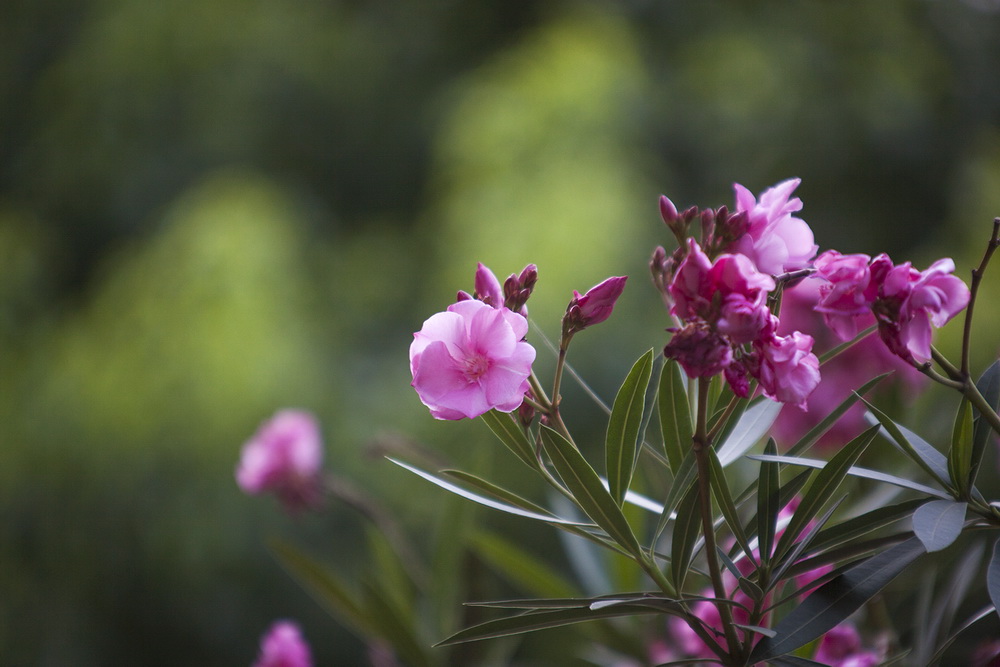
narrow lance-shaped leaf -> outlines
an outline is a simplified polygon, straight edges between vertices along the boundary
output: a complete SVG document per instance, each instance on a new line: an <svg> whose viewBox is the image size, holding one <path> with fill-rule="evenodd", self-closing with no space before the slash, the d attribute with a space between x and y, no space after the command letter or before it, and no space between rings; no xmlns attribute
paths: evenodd
<svg viewBox="0 0 1000 667"><path fill-rule="evenodd" d="M720 464L725 467L741 457L766 434L773 424L783 406L782 404L769 400L764 400L752 405L745 411L728 439L717 447Z"/></svg>
<svg viewBox="0 0 1000 667"><path fill-rule="evenodd" d="M493 409L480 416L483 421L505 446L527 465L537 471L539 464L534 449L524 432L511 416Z"/></svg>
<svg viewBox="0 0 1000 667"><path fill-rule="evenodd" d="M924 552L923 546L915 536L852 567L814 592L782 619L775 628L776 637L762 639L753 650L748 662L753 663L788 654L819 637L847 618L883 588Z"/></svg>
<svg viewBox="0 0 1000 667"><path fill-rule="evenodd" d="M676 475L687 451L691 448L693 430L688 399L684 386L681 368L675 360L668 360L663 366L660 377L658 389L658 413L665 454L672 472Z"/></svg>
<svg viewBox="0 0 1000 667"><path fill-rule="evenodd" d="M652 371L653 352L651 348L634 364L622 385L614 402L606 436L606 464L611 496L621 506L630 483L634 468L637 450L637 442L643 414L645 397Z"/></svg>
<svg viewBox="0 0 1000 667"><path fill-rule="evenodd" d="M946 457L927 442L898 425L883 412L867 401L862 398L863 402L871 414L884 429L889 438L896 446L929 474L936 481L944 488L951 488L948 482L948 473Z"/></svg>
<svg viewBox="0 0 1000 667"><path fill-rule="evenodd" d="M661 513L650 547L650 552L654 549L670 520L674 517L676 507L693 483L696 476L696 465L693 450L689 449L680 467L676 472Z"/></svg>
<svg viewBox="0 0 1000 667"><path fill-rule="evenodd" d="M723 469L714 450L707 449L709 463L711 467L711 486L720 508L737 542L748 557L752 557L752 550L740 519Z"/></svg>
<svg viewBox="0 0 1000 667"><path fill-rule="evenodd" d="M779 503L780 481L780 471L777 462L761 461L758 482L757 511L757 525L759 552L762 563L770 560L776 528L777 517L781 508ZM776 444L773 439L769 439L765 449L765 455L776 455L777 451Z"/></svg>
<svg viewBox="0 0 1000 667"><path fill-rule="evenodd" d="M970 488L974 487L980 467L992 429L988 420L984 419L977 411L974 418L974 428L970 470L968 483ZM1000 406L1000 360L993 363L981 376L976 385L978 390L985 399L987 404L996 411Z"/></svg>
<svg viewBox="0 0 1000 667"><path fill-rule="evenodd" d="M968 400L963 398L958 410L954 423L951 447L948 454L948 468L952 483L955 487L960 498L967 498L970 487L968 481L970 476L973 432L972 406Z"/></svg>
<svg viewBox="0 0 1000 667"><path fill-rule="evenodd" d="M947 500L936 500L925 504L916 510L913 516L913 531L923 544L927 552L939 551L951 545L958 537L962 530L967 507L966 503Z"/></svg>
<svg viewBox="0 0 1000 667"><path fill-rule="evenodd" d="M426 643L417 637L415 630L419 625L415 616L400 609L394 604L394 600L373 581L364 583L365 599L375 621L379 634L391 644L402 660L415 667L431 667L432 662L427 653Z"/></svg>
<svg viewBox="0 0 1000 667"><path fill-rule="evenodd" d="M776 555L780 557L785 554L803 529L818 513L824 504L831 498L851 467L878 432L878 427L872 427L844 446L816 476L810 485L778 543Z"/></svg>
<svg viewBox="0 0 1000 667"><path fill-rule="evenodd" d="M990 562L987 571L987 586L991 602L1000 613L1000 539L995 544Z"/></svg>
<svg viewBox="0 0 1000 667"><path fill-rule="evenodd" d="M883 373L870 380L859 388L856 392L853 392L822 420L805 434L802 438L787 451L787 455L797 455L808 449L820 439L833 425L837 420L870 390L876 385L887 377L891 373Z"/></svg>
<svg viewBox="0 0 1000 667"><path fill-rule="evenodd" d="M598 475L578 450L560 434L548 427L541 426L541 435L543 446L557 472L581 509L614 540L628 552L641 557L641 551L637 540L620 507L604 487Z"/></svg>
<svg viewBox="0 0 1000 667"><path fill-rule="evenodd" d="M673 582L677 590L681 590L692 560L694 546L700 533L701 523L701 516L698 510L699 489L697 485L690 488L678 507L677 517L672 534L671 553L671 571Z"/></svg>

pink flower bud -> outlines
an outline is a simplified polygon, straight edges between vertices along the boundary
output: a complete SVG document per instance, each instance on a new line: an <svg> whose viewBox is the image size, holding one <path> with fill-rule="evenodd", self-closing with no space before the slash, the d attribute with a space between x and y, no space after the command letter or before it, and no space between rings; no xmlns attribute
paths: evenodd
<svg viewBox="0 0 1000 667"><path fill-rule="evenodd" d="M662 220L669 226L675 224L679 217L677 209L671 200L664 195L661 195L659 202L659 208Z"/></svg>
<svg viewBox="0 0 1000 667"><path fill-rule="evenodd" d="M567 307L566 313L564 317L564 331L575 332L605 321L611 314L615 304L623 291L628 276L608 278L581 295L574 290L574 296Z"/></svg>
<svg viewBox="0 0 1000 667"><path fill-rule="evenodd" d="M689 377L710 377L722 372L733 360L731 345L725 338L710 330L705 324L694 323L676 331L668 344L664 347L664 354L667 358L676 359Z"/></svg>
<svg viewBox="0 0 1000 667"><path fill-rule="evenodd" d="M313 663L309 647L303 638L297 625L289 621L279 621L274 624L262 639L259 657L252 667L312 667Z"/></svg>
<svg viewBox="0 0 1000 667"><path fill-rule="evenodd" d="M433 315L414 336L410 349L411 383L421 400L437 419L455 420L476 417L494 408L504 412L511 412L519 407L529 386L528 379L536 352L530 344L522 340L529 329L524 317L503 307L495 309L481 301L462 301L450 306L446 312Z"/></svg>
<svg viewBox="0 0 1000 667"><path fill-rule="evenodd" d="M504 303L502 287L496 277L490 269L481 263L478 263L475 278L475 289L476 297L480 300L495 308L500 308Z"/></svg>
<svg viewBox="0 0 1000 667"><path fill-rule="evenodd" d="M243 447L236 473L237 483L244 492L254 495L266 492L273 492L288 510L293 511L317 505L321 499L321 466L323 454L319 426L314 416L306 412L297 410L282 410L261 426L257 432Z"/></svg>

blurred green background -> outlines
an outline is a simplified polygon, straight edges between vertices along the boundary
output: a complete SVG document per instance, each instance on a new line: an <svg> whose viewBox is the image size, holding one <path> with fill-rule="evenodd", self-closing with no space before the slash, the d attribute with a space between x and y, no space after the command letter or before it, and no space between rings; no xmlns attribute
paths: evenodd
<svg viewBox="0 0 1000 667"><path fill-rule="evenodd" d="M645 274L652 246L669 242L655 208L660 192L681 206L731 204L733 180L756 192L786 177L801 176L804 211L821 247L913 259L918 268L948 253L966 268L979 256L1000 202L1000 4L989 0L808 3L701 0L598 2L248 0L8 0L0 4L0 663L7 665L249 665L259 637L273 618L298 618L320 664L361 664L362 645L341 629L279 568L264 543L274 533L305 543L349 571L358 554L359 523L346 510L290 519L268 498L244 498L232 479L240 445L279 406L313 409L323 421L328 468L385 497L419 536L443 494L365 452L366 444L388 433L405 433L462 462L493 443L479 425L434 424L410 389L406 355L412 331L471 284L477 260L504 276L534 261L541 271L531 316L552 336L569 295L615 273L633 276L615 318L574 344L574 362L606 396L644 348L663 345L667 318ZM982 362L995 354L998 341L982 338ZM1000 321L995 299L982 310L985 321Z"/></svg>

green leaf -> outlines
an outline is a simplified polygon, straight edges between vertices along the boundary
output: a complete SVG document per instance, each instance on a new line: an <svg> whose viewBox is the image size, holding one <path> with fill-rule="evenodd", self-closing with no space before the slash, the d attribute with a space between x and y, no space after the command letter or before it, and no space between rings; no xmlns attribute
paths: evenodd
<svg viewBox="0 0 1000 667"><path fill-rule="evenodd" d="M576 587L563 577L561 573L524 550L516 543L510 541L494 533L482 531L474 534L471 540L472 547L480 559L516 587L521 589L526 593L552 598L570 598L581 594Z"/></svg>
<svg viewBox="0 0 1000 667"><path fill-rule="evenodd" d="M808 449L814 444L832 427L835 422L877 384L890 375L890 373L884 373L868 381L855 392L853 392L822 420L805 434L801 439L786 452L791 456L797 455Z"/></svg>
<svg viewBox="0 0 1000 667"><path fill-rule="evenodd" d="M671 549L671 574L676 590L681 590L692 560L694 547L700 533L701 525L701 515L698 510L699 490L698 485L692 485L678 507L677 516L672 534Z"/></svg>
<svg viewBox="0 0 1000 667"><path fill-rule="evenodd" d="M907 501L894 505L877 508L866 513L852 518L825 529L816 537L811 547L811 552L818 553L828 549L833 548L912 515L914 511L928 501L922 498Z"/></svg>
<svg viewBox="0 0 1000 667"><path fill-rule="evenodd" d="M769 400L763 400L755 404L750 405L739 420L730 437L717 447L718 456L721 466L726 467L741 457L761 439L770 429L784 404Z"/></svg>
<svg viewBox="0 0 1000 667"><path fill-rule="evenodd" d="M511 415L493 409L480 416L482 420L504 445L528 466L534 470L538 470L539 466L534 447L528 439L524 431Z"/></svg>
<svg viewBox="0 0 1000 667"><path fill-rule="evenodd" d="M427 653L426 643L419 639L416 633L418 618L398 608L394 603L394 599L384 591L374 582L369 582L364 585L366 602L377 623L379 634L390 643L393 649L406 664L416 667L430 667L432 662Z"/></svg>
<svg viewBox="0 0 1000 667"><path fill-rule="evenodd" d="M290 544L273 538L269 543L269 548L283 567L304 589L336 618L362 637L370 637L376 633L372 618L343 582L327 567Z"/></svg>
<svg viewBox="0 0 1000 667"><path fill-rule="evenodd" d="M720 508L735 539L748 557L752 557L753 550L744 531L723 469L714 450L708 448L707 453L711 471L711 486Z"/></svg>
<svg viewBox="0 0 1000 667"><path fill-rule="evenodd" d="M666 499L651 543L650 550L654 549L670 520L676 518L675 508L693 484L696 477L696 464L693 450L689 449L681 465L676 472Z"/></svg>
<svg viewBox="0 0 1000 667"><path fill-rule="evenodd" d="M971 404L967 399L963 398L958 410L954 423L951 447L948 454L948 468L952 482L956 489L960 498L968 498L973 442L973 412Z"/></svg>
<svg viewBox="0 0 1000 667"><path fill-rule="evenodd" d="M995 544L987 572L987 586L991 602L1000 613L1000 539Z"/></svg>
<svg viewBox="0 0 1000 667"><path fill-rule="evenodd" d="M928 553L942 550L952 544L958 537L962 530L967 508L966 503L949 500L936 500L925 504L915 511L913 518L913 531L923 544Z"/></svg>
<svg viewBox="0 0 1000 667"><path fill-rule="evenodd" d="M803 498L778 542L775 553L779 558L786 553L800 533L832 496L853 464L876 435L879 427L871 427L842 448L816 476L805 493Z"/></svg>
<svg viewBox="0 0 1000 667"><path fill-rule="evenodd" d="M631 481L636 459L638 446L637 442L643 417L645 397L652 371L653 352L651 348L635 362L622 385L614 401L606 436L606 464L611 496L621 506Z"/></svg>
<svg viewBox="0 0 1000 667"><path fill-rule="evenodd" d="M852 567L815 591L781 620L775 628L776 634L774 638L763 638L752 651L748 663L772 659L789 653L819 637L847 618L882 589L924 552L923 545L915 536Z"/></svg>
<svg viewBox="0 0 1000 667"><path fill-rule="evenodd" d="M951 495L905 478L866 468L852 466L848 471L848 475L859 477L882 482L909 489L934 497L942 499L951 499ZM827 462L817 459L813 459L783 455L750 455L746 458L763 462L767 461L819 469L825 468Z"/></svg>
<svg viewBox="0 0 1000 667"><path fill-rule="evenodd" d="M934 655L925 663L929 665L934 665L938 664L944 653L961 634L977 622L989 616L993 616L997 610L996 605L988 605L975 613L958 628L940 645Z"/></svg>
<svg viewBox="0 0 1000 667"><path fill-rule="evenodd" d="M681 368L675 360L667 360L661 372L658 389L658 413L665 454L671 471L676 475L687 451L691 448L693 433L689 402L685 389Z"/></svg>
<svg viewBox="0 0 1000 667"><path fill-rule="evenodd" d="M469 491L428 472L419 469L387 456L390 461L403 468L408 470L450 492L484 506L518 516L548 523L572 526L585 526L592 525L585 522L572 521L558 517L554 515L527 510L513 505L496 501ZM454 475L456 471L451 471L450 474Z"/></svg>
<svg viewBox="0 0 1000 667"><path fill-rule="evenodd" d="M781 508L779 501L780 483L780 472L778 463L766 460L761 462L758 480L757 511L757 528L759 552L761 561L768 562L771 556L776 528L777 517ZM775 456L777 451L776 444L772 437L765 446L765 455Z"/></svg>
<svg viewBox="0 0 1000 667"><path fill-rule="evenodd" d="M973 439L970 468L968 482L970 488L974 487L985 451L992 432L992 428L987 420L983 419L977 410L974 418ZM1000 408L1000 360L997 360L987 369L976 383L977 389L987 402L995 411Z"/></svg>
<svg viewBox="0 0 1000 667"><path fill-rule="evenodd" d="M639 557L642 555L638 542L620 507L604 487L599 476L573 444L551 428L542 425L540 432L543 446L557 472L581 509L616 542L628 552Z"/></svg>
<svg viewBox="0 0 1000 667"><path fill-rule="evenodd" d="M450 469L440 470L440 474L454 479L467 485L475 487L502 501L510 504L532 513L543 515L552 515L550 511L514 493L478 476L462 471Z"/></svg>
<svg viewBox="0 0 1000 667"><path fill-rule="evenodd" d="M884 434L904 453L922 468L943 488L947 489L951 488L947 481L949 477L946 457L931 445L917 435L898 425L884 413L862 398L863 402L869 411L880 424L884 430Z"/></svg>
<svg viewBox="0 0 1000 667"><path fill-rule="evenodd" d="M518 615L488 621L463 630L441 642L435 646L446 646L460 643L507 636L548 628L563 626L586 621L643 614L655 614L663 612L652 606L634 605L607 606L594 610L587 607L537 611L532 611Z"/></svg>

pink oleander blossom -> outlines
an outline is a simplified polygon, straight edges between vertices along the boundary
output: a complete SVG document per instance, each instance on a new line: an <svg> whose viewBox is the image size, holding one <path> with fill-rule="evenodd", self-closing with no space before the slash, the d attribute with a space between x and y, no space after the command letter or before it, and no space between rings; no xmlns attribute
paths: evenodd
<svg viewBox="0 0 1000 667"><path fill-rule="evenodd" d="M761 272L776 275L807 267L817 250L813 234L807 223L792 214L802 209L801 199L789 197L801 182L797 177L782 182L764 191L758 201L748 189L739 184L734 184L736 199L736 212L747 212L747 233L735 242L735 250L747 256Z"/></svg>
<svg viewBox="0 0 1000 667"><path fill-rule="evenodd" d="M732 348L730 343L703 323L696 322L676 331L664 349L664 354L667 358L677 360L688 376L693 378L714 376L728 368L733 360Z"/></svg>
<svg viewBox="0 0 1000 667"><path fill-rule="evenodd" d="M244 492L254 495L266 492L273 492L287 508L293 511L318 504L321 499L321 467L323 455L322 444L318 423L314 416L307 412L299 410L282 410L260 427L256 433L243 447L240 460L236 470L236 481Z"/></svg>
<svg viewBox="0 0 1000 667"><path fill-rule="evenodd" d="M519 407L529 386L528 379L535 356L535 349L523 339L528 330L527 319L503 307L496 309L481 301L467 300L450 305L446 312L432 315L415 335L410 347L411 385L436 419L456 420L476 417L494 408L504 412L511 412Z"/></svg>
<svg viewBox="0 0 1000 667"><path fill-rule="evenodd" d="M600 323L609 318L618 299L621 296L628 276L608 277L582 295L574 289L574 295L567 308L564 325L569 330L575 332Z"/></svg>
<svg viewBox="0 0 1000 667"><path fill-rule="evenodd" d="M849 622L843 622L829 631L821 638L816 652L813 659L830 667L873 667L881 661L879 656L874 651L862 650L860 636L854 625Z"/></svg>
<svg viewBox="0 0 1000 667"><path fill-rule="evenodd" d="M913 269L909 262L894 267L883 254L872 263L872 275L881 278L877 297L873 306L879 325L879 332L889 349L901 357L919 364L931 360L932 325L940 328L967 306L970 296L969 289L962 280L950 274L955 270L954 262L947 258L939 260L923 272Z"/></svg>
<svg viewBox="0 0 1000 667"><path fill-rule="evenodd" d="M303 638L299 628L296 624L289 621L279 621L274 624L262 639L259 657L252 667L312 667L313 663L309 647Z"/></svg>
<svg viewBox="0 0 1000 667"><path fill-rule="evenodd" d="M819 288L820 299L815 307L816 311L822 313L826 324L843 340L850 340L871 320L869 300L867 294L871 277L869 266L870 256L862 254L843 255L836 251L832 250L823 253L815 261L816 275L825 280Z"/></svg>
<svg viewBox="0 0 1000 667"><path fill-rule="evenodd" d="M811 336L796 331L787 336L775 336L769 340L755 345L760 350L760 366L758 379L763 393L773 400L798 406L802 410L806 409L806 400L820 382L819 361L812 352L813 340Z"/></svg>

